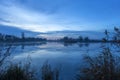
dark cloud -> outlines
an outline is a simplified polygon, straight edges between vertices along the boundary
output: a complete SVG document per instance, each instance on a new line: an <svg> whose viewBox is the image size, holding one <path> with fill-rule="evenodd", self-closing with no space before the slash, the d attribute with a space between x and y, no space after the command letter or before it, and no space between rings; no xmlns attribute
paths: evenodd
<svg viewBox="0 0 120 80"><path fill-rule="evenodd" d="M11 22L2 18L0 18L0 22L6 22L8 23Z"/></svg>
<svg viewBox="0 0 120 80"><path fill-rule="evenodd" d="M61 7L61 5L62 7L64 3L63 0L62 1L58 0L18 0L17 2L21 3L21 4L30 9L42 12L48 14L53 14L57 12Z"/></svg>

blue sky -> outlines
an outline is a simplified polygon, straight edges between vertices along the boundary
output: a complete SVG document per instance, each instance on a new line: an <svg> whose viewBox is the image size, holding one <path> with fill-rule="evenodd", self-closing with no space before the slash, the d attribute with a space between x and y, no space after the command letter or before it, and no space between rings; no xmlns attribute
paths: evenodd
<svg viewBox="0 0 120 80"><path fill-rule="evenodd" d="M3 25L11 26L27 30L31 31L40 32L54 31L69 30L74 30L81 31L90 30L94 31L98 30L111 29L115 26L119 26L120 24L120 0L0 0L0 24Z"/></svg>

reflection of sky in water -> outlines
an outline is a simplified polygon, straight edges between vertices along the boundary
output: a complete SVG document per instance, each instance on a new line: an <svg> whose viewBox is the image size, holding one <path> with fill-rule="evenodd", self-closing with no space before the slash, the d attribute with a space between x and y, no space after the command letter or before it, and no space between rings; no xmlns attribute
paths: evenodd
<svg viewBox="0 0 120 80"><path fill-rule="evenodd" d="M90 44L74 44L71 46L67 45L69 46L64 46L64 44L60 43L48 43L46 44L34 46L24 46L24 49L21 49L21 46L17 46L12 55L13 56L13 60L16 61L23 61L23 63L25 59L29 56L30 56L32 60L31 64L37 69L39 69L40 72L40 67L42 66L44 62L48 61L53 67L60 66L61 66L61 71L60 71L61 76L61 80L73 79L77 71L77 70L79 67L84 65L82 61L84 55L89 55L91 56L98 55L99 51L101 51L100 46L101 44L100 43L94 44L96 43Z"/></svg>

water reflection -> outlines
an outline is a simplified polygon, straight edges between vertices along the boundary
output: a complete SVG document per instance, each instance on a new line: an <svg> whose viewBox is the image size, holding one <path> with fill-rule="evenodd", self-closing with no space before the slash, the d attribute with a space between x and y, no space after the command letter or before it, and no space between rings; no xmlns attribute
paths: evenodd
<svg viewBox="0 0 120 80"><path fill-rule="evenodd" d="M16 52L20 52L17 54L12 56L14 56L14 61L23 61L24 63L24 59L29 55L31 56L32 60L31 64L33 65L31 66L35 66L35 68L39 70L46 60L48 60L50 65L52 66L50 67L55 67L57 65L61 65L62 68L60 72L60 79L58 80L69 80L74 79L74 76L76 72L76 69L83 64L83 62L82 58L84 54L88 54L92 55L96 54L96 55L98 54L94 53L99 51L96 49L100 48L100 45L102 44L89 44L85 43L73 44L72 45L66 44L69 46L64 46L64 44L62 43L57 43L53 42L55 43L50 42L52 43L41 44L43 45L31 46L26 46L22 52L18 51L19 50L19 46L16 51ZM78 45L82 45L81 47Z"/></svg>
<svg viewBox="0 0 120 80"><path fill-rule="evenodd" d="M16 61L24 62L25 58L26 58L29 56L31 57L32 61L31 60L31 65L35 67L35 69L36 69L40 71L40 69L43 65L44 67L44 62L47 60L48 60L50 65L51 65L51 68L55 67L57 65L61 65L62 69L60 70L60 74L57 73L56 76L60 75L59 80L72 80L76 74L78 68L81 67L81 69L77 76L78 76L77 79L80 80L112 80L108 78L108 76L110 76L114 74L112 73L118 70L115 68L119 66L117 66L118 64L119 58L118 58L114 55L111 53L110 49L104 48L104 51L101 47L101 43L82 43L72 44L68 44L53 42L49 43L50 42L46 43L15 43L11 45L15 48L14 52L12 52L11 56L13 57L12 61L13 63ZM9 46L10 44L10 43L8 44L1 44L4 46ZM53 72L53 69L50 69L50 72ZM46 64L45 66L47 66L47 70L49 68ZM116 78L112 77L116 80L117 80L117 76ZM89 55L90 56L85 56L85 55ZM90 78L86 78L86 76L88 77ZM99 52L102 51L102 53ZM113 65L115 64L116 66ZM46 74L48 73L43 73ZM83 58L84 56L84 60ZM107 73L108 75L106 75ZM107 78L105 77L107 76ZM106 67L107 66L109 67ZM113 70L115 71L112 71Z"/></svg>
<svg viewBox="0 0 120 80"><path fill-rule="evenodd" d="M16 43L0 43L0 47L4 46L4 47L8 46L6 47L11 46L21 46L21 49L25 49L26 46L34 46L45 45L47 43L45 42L20 42Z"/></svg>
<svg viewBox="0 0 120 80"><path fill-rule="evenodd" d="M30 42L20 42L18 43L0 43L0 48L2 46L6 46L4 47L8 46L7 47L12 45L13 46L21 46L21 49L25 49L26 46L34 46L32 47L37 46L46 45L47 44L51 46L51 47L55 45L50 45L49 42L32 42L34 43ZM77 44L71 43L67 43L55 42L50 42L54 44L55 43L55 44L61 46L59 45L63 45L65 47L76 45L77 45L81 48L82 47L89 47L90 43L75 43Z"/></svg>
<svg viewBox="0 0 120 80"><path fill-rule="evenodd" d="M91 43L76 43L79 47L85 47L83 46L88 47L89 47L89 44ZM75 43L63 43L64 46L66 47L75 45Z"/></svg>

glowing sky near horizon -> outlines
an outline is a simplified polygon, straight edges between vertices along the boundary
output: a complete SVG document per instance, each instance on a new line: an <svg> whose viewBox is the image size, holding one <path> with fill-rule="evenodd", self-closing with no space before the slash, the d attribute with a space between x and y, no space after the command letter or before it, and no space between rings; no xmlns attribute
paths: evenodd
<svg viewBox="0 0 120 80"><path fill-rule="evenodd" d="M4 25L15 27L26 30L30 31L39 32L55 31L68 30L75 30L79 31L88 30L96 30L111 29L115 26L119 26L120 24L120 4L120 0L0 0L0 25ZM1 26L0 27L2 28Z"/></svg>

